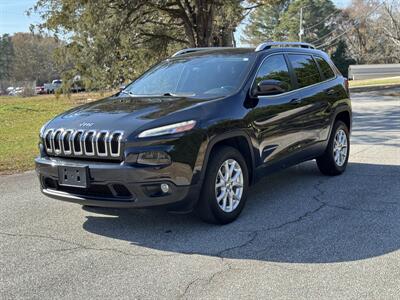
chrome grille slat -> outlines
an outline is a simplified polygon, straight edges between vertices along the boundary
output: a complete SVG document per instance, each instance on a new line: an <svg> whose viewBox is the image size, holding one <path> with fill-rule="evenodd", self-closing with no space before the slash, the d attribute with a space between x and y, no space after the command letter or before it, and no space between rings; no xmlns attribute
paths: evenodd
<svg viewBox="0 0 400 300"><path fill-rule="evenodd" d="M121 157L121 146L124 133L123 131L92 130L70 129L58 128L60 129L47 129L43 135L42 140L46 153L50 155L72 157L94 157L115 159Z"/></svg>
<svg viewBox="0 0 400 300"><path fill-rule="evenodd" d="M71 155L72 153L72 149L71 136L73 132L73 130L71 129L67 129L66 131L65 129L61 136L61 140L62 150L65 155ZM67 140L68 148L69 150L66 149L66 144L65 142L67 136ZM69 135L69 136L66 135L70 134Z"/></svg>
<svg viewBox="0 0 400 300"><path fill-rule="evenodd" d="M43 136L43 142L45 149L47 153L53 153L51 138L52 133L53 135L54 129L47 129Z"/></svg>
<svg viewBox="0 0 400 300"><path fill-rule="evenodd" d="M58 129L54 131L51 137L52 145L53 150L55 154L59 154L58 155L62 153L61 138L62 134L64 130L65 129Z"/></svg>
<svg viewBox="0 0 400 300"><path fill-rule="evenodd" d="M100 156L104 157L108 156L108 150L107 152L108 144L108 140L109 132L104 130L100 131L99 131L96 136L96 147L97 155ZM102 142L104 146L104 151L102 152L100 151L99 146L100 142L99 139L100 139L103 134L104 136Z"/></svg>
<svg viewBox="0 0 400 300"><path fill-rule="evenodd" d="M123 132L121 131L115 131L111 133L109 137L109 145L110 155L113 157L118 157L120 156L121 148L121 143L123 135ZM112 144L115 136L116 136L119 135L118 137L117 144L117 152L113 151Z"/></svg>
<svg viewBox="0 0 400 300"><path fill-rule="evenodd" d="M87 156L94 156L95 154L95 148L94 141L96 133L96 131L94 130L88 130L90 131L86 131L83 136L84 154ZM88 141L91 145L91 150L93 151L88 151L87 143ZM88 140L88 137L89 135L91 140Z"/></svg>
<svg viewBox="0 0 400 300"><path fill-rule="evenodd" d="M84 132L83 130L76 130L72 135L71 139L72 139L73 150L73 154L77 156L83 155L83 150L82 139ZM79 152L76 148L75 144L76 138L79 145ZM77 136L80 132L80 134L77 138Z"/></svg>

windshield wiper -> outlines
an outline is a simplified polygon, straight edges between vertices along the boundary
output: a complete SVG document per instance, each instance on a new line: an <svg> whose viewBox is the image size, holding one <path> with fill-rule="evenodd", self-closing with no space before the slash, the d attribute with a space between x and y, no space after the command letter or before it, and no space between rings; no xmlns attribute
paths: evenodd
<svg viewBox="0 0 400 300"><path fill-rule="evenodd" d="M174 93L166 92L168 93L164 93L163 96L179 97L191 97L196 95L193 93Z"/></svg>
<svg viewBox="0 0 400 300"><path fill-rule="evenodd" d="M131 97L191 97L195 96L195 93L172 93L168 92L163 94L158 95L156 94L135 94L129 91L123 90L121 90L120 93L123 94L129 95Z"/></svg>
<svg viewBox="0 0 400 300"><path fill-rule="evenodd" d="M121 90L120 93L122 94L126 94L130 96L130 97L134 97L135 95L129 91L123 90Z"/></svg>

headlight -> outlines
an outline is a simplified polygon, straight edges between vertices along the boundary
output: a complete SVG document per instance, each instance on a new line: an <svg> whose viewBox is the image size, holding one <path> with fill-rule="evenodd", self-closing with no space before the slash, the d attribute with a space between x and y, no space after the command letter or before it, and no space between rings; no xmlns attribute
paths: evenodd
<svg viewBox="0 0 400 300"><path fill-rule="evenodd" d="M196 121L192 120L188 121L187 121L169 125L159 127L147 130L144 131L140 133L138 137L140 138L151 137L157 136L166 135L184 132L191 130L196 125Z"/></svg>

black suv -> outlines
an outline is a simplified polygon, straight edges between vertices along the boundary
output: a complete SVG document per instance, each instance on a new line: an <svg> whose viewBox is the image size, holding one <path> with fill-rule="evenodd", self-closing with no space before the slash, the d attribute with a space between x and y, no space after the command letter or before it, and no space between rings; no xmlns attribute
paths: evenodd
<svg viewBox="0 0 400 300"><path fill-rule="evenodd" d="M305 43L263 43L256 48L199 48L183 50L152 68L116 95L72 109L51 120L41 130L40 155L35 162L43 194L51 197L90 206L115 207L137 207L164 206L173 211L196 211L205 221L222 224L232 222L243 209L249 188L261 175L308 160L316 159L319 168L324 175L339 175L346 169L349 153L349 138L352 115L346 79L342 76L326 54Z"/></svg>

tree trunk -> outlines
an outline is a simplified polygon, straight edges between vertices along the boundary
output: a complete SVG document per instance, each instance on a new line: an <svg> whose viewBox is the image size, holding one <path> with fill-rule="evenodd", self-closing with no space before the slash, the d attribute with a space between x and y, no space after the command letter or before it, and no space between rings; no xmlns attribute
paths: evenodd
<svg viewBox="0 0 400 300"><path fill-rule="evenodd" d="M213 30L213 20L214 8L215 4L209 0L196 0L196 6L197 10L196 17L196 23L194 29L196 33L196 39L197 37L196 46L199 47L206 47L210 46L210 42L211 34Z"/></svg>

